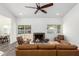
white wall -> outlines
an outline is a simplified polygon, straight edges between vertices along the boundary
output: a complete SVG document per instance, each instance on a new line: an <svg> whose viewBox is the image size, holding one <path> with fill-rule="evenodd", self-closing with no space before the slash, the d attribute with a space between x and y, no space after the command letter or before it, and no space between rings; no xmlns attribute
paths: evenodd
<svg viewBox="0 0 79 59"><path fill-rule="evenodd" d="M53 37L56 35L52 34L47 34L47 24L62 24L62 19L60 18L25 18L23 19L17 19L17 25L24 25L22 24L26 25L30 24L32 28L31 31L32 33L37 32L41 32L46 33L46 38L53 39Z"/></svg>
<svg viewBox="0 0 79 59"><path fill-rule="evenodd" d="M4 4L0 4L0 15L1 15L10 19L11 19L11 28L10 39L10 43L12 43L16 41L16 17L7 9L2 5ZM2 19L0 18L0 20L4 20ZM3 22L6 23L6 21ZM0 23L1 23L1 22L0 21Z"/></svg>
<svg viewBox="0 0 79 59"><path fill-rule="evenodd" d="M11 25L11 32L10 39L11 37L10 42L11 43L13 43L17 41L16 39L17 33L16 27L17 29L16 22L16 18L12 18Z"/></svg>
<svg viewBox="0 0 79 59"><path fill-rule="evenodd" d="M66 16L65 15L63 19L64 21L63 25L64 29L63 27L63 32L67 39L73 43L77 44L79 47L79 4L78 4L73 8L72 9Z"/></svg>

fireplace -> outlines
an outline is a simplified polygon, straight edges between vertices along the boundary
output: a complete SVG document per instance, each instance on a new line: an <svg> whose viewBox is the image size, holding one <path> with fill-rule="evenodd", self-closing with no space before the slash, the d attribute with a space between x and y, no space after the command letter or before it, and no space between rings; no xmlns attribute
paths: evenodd
<svg viewBox="0 0 79 59"><path fill-rule="evenodd" d="M45 33L34 33L33 36L33 42L43 42L45 38Z"/></svg>

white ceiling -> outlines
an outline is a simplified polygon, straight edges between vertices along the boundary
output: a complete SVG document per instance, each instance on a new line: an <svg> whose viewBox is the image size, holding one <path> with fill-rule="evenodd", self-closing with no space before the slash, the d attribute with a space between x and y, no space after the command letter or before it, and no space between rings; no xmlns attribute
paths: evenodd
<svg viewBox="0 0 79 59"><path fill-rule="evenodd" d="M36 14L33 13L37 10L36 9L26 8L23 6L31 6L36 7L36 4L34 3L4 3L3 5L12 13L17 17L19 17L26 18L24 17L31 18L51 18L56 17L54 18L62 17L70 11L76 4L74 3L54 3L54 5L50 7L43 9L47 11L47 14L45 14L40 11ZM45 4L47 3L42 3L40 4L41 6Z"/></svg>

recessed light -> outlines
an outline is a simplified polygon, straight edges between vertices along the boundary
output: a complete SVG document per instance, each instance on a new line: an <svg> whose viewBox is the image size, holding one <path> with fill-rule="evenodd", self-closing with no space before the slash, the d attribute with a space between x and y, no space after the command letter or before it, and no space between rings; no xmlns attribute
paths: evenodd
<svg viewBox="0 0 79 59"><path fill-rule="evenodd" d="M56 13L57 16L61 15L59 14L61 13Z"/></svg>
<svg viewBox="0 0 79 59"><path fill-rule="evenodd" d="M19 15L23 15L23 13L19 13Z"/></svg>

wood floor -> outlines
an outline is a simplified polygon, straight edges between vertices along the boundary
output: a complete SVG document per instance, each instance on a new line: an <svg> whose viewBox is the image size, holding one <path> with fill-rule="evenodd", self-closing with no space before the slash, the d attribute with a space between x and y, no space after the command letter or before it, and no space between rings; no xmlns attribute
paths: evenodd
<svg viewBox="0 0 79 59"><path fill-rule="evenodd" d="M0 44L0 56L15 56L15 49L16 43L11 44L7 43L3 43L5 44Z"/></svg>

